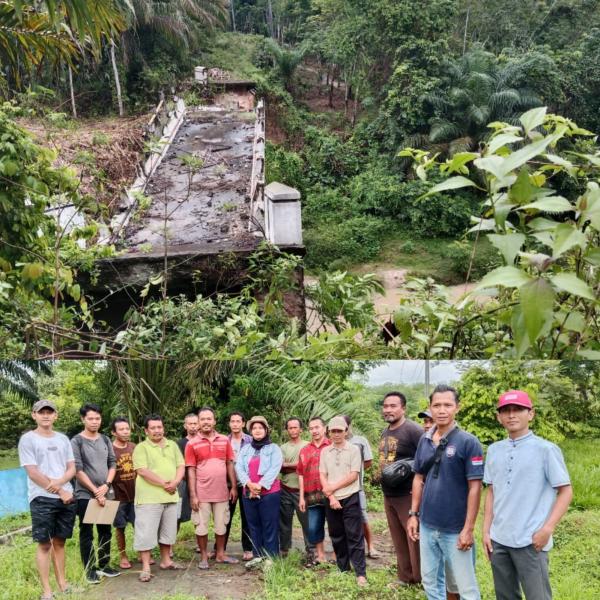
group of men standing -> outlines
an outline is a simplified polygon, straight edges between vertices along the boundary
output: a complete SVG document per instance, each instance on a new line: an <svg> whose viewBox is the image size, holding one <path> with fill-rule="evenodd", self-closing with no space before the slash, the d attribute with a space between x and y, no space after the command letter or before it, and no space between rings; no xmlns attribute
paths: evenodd
<svg viewBox="0 0 600 600"><path fill-rule="evenodd" d="M166 439L162 417L149 414L144 423L146 439L135 446L130 440L132 426L123 416L111 423L112 441L100 432L103 416L100 407L88 403L79 410L84 430L71 440L52 429L58 413L53 403L44 399L34 404L32 416L38 427L22 436L19 445L20 462L28 472L33 539L38 543L36 559L43 591L42 600L53 598L48 574L53 561L59 591L69 591L65 575L65 540L72 536L75 518L78 514L80 551L88 583L121 574L110 566L111 525L96 525L98 542L94 550L93 526L85 517L90 502L120 501L114 525L122 570L132 568L126 551L125 530L128 523L134 526L134 546L142 565L139 580L151 581L152 549L160 548L159 568L168 570L184 568L172 560L179 525L190 519L194 522L200 569L209 569L209 559L228 564L240 562L226 552L233 514L240 507L244 561L262 560L263 541L268 553L286 555L291 548L294 513L301 524L309 566L327 562L324 544L326 522L337 565L343 571L353 570L359 587L366 585L366 556L377 557L367 519L364 471L374 460L367 439L352 434L350 417L335 416L327 423L318 416L308 422L310 441L302 440L303 421L293 416L285 424L288 440L274 451L262 451L271 444L265 417L252 417L244 434L245 418L239 411L229 415L229 435L217 433L214 409L205 407L184 417L185 436L177 442ZM398 586L422 583L428 600L480 599L475 572L474 532L483 481L488 485L483 522L483 547L492 566L497 600L517 600L524 590L527 600L551 599L547 553L552 545L552 532L571 502L572 490L559 447L534 435L528 428L535 412L528 394L515 389L500 395L496 415L509 437L490 446L484 468L483 449L477 438L456 425L459 401L456 389L438 385L431 395L429 409L421 414L426 429L406 418L406 399L400 391L386 394L381 412L388 425L380 437L376 479L381 483L387 520L396 555ZM259 517L255 509L264 498L277 498L277 513ZM280 473L275 486L270 480L262 490L260 475L269 468ZM209 552L208 535L212 518L216 546ZM242 452L244 465L235 463Z"/></svg>
<svg viewBox="0 0 600 600"><path fill-rule="evenodd" d="M512 389L500 395L497 406L497 419L507 432L508 438L490 445L484 465L483 448L476 437L458 427L456 417L460 407L458 393L453 387L439 385L431 393L429 409L418 415L425 420L426 431L405 417L406 399L401 392L388 392L383 403L383 417L389 423L380 440L380 470L386 514L397 557L398 586L422 582L428 600L480 600L480 594L475 573L474 529L480 505L482 481L487 484L483 524L483 549L491 564L497 600L519 600L524 592L526 600L548 600L552 598L548 570L548 551L552 546L552 533L571 502L572 488L561 451L557 446L533 434L528 427L535 414L531 400L526 392ZM410 463L412 475L401 476L400 467Z"/></svg>

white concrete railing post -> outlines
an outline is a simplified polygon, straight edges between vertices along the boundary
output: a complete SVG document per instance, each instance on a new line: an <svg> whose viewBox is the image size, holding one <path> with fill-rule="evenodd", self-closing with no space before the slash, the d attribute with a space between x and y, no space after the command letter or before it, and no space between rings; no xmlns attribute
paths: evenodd
<svg viewBox="0 0 600 600"><path fill-rule="evenodd" d="M265 234L268 241L277 246L302 246L302 232L300 192L296 189L277 182L272 182L264 188L265 204L264 210L265 226Z"/></svg>

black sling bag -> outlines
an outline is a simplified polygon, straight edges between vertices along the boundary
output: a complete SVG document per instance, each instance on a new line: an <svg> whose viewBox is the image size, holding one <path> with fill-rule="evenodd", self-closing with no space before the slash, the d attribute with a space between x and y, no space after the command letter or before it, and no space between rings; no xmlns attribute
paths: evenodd
<svg viewBox="0 0 600 600"><path fill-rule="evenodd" d="M431 469L433 469L432 474L432 478L437 478L439 474L440 465L442 458L444 452L455 432L459 430L457 426L445 436L441 438L433 456L424 465L422 469L424 477L428 475Z"/></svg>

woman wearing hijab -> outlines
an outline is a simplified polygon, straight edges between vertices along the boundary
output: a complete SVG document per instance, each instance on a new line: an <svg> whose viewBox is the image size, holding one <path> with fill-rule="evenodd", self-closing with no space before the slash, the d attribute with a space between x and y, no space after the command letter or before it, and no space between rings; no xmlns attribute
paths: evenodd
<svg viewBox="0 0 600 600"><path fill-rule="evenodd" d="M243 486L243 495L242 500L253 546L253 554L258 563L266 556L276 556L279 552L280 481L278 477L283 461L282 453L279 447L270 440L268 421L262 416L254 416L249 420L247 428L252 438L252 442L246 445L240 450L235 466L238 484Z"/></svg>

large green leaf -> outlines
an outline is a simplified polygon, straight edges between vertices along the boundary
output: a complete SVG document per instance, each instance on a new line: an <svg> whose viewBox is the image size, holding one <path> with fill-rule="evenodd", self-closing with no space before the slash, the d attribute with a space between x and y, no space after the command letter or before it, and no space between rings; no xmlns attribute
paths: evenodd
<svg viewBox="0 0 600 600"><path fill-rule="evenodd" d="M505 145L514 143L523 140L523 137L509 133L503 133L494 137L490 142L487 148L487 153L492 154Z"/></svg>
<svg viewBox="0 0 600 600"><path fill-rule="evenodd" d="M562 291L591 300L597 300L590 286L584 281L580 279L573 273L558 273L551 278L552 284L557 288Z"/></svg>
<svg viewBox="0 0 600 600"><path fill-rule="evenodd" d="M520 287L519 289L520 303L525 327L531 344L534 344L537 339L544 328L553 318L554 292L551 285L544 278L537 278Z"/></svg>
<svg viewBox="0 0 600 600"><path fill-rule="evenodd" d="M469 179L465 177L461 176L454 176L436 185L428 191L425 195L425 197L432 195L439 192L463 188L466 187L477 187L475 183Z"/></svg>
<svg viewBox="0 0 600 600"><path fill-rule="evenodd" d="M600 231L600 189L596 182L589 182L587 192L580 197L577 203L577 207L580 212L580 219L582 223L589 221L595 229Z"/></svg>
<svg viewBox="0 0 600 600"><path fill-rule="evenodd" d="M495 269L484 276L475 289L481 289L498 286L519 288L529 282L531 278L526 272L513 266L503 266Z"/></svg>
<svg viewBox="0 0 600 600"><path fill-rule="evenodd" d="M573 224L567 223L560 223L555 229L553 233L553 238L554 238L552 247L553 251L553 258L557 258L565 253L573 247L578 246L583 249L586 247L588 241L586 235L577 229Z"/></svg>
<svg viewBox="0 0 600 600"><path fill-rule="evenodd" d="M510 233L508 234L488 234L488 238L493 245L501 252L507 265L512 265L520 249L525 242L526 236L521 233Z"/></svg>
<svg viewBox="0 0 600 600"><path fill-rule="evenodd" d="M529 135L530 132L537 127L543 124L545 116L547 111L547 107L537 107L532 109L521 115L520 120L524 127L526 133Z"/></svg>
<svg viewBox="0 0 600 600"><path fill-rule="evenodd" d="M538 140L531 143L513 153L503 160L499 170L503 176L521 167L530 160L543 153L547 147L555 142L563 136L563 132L561 131Z"/></svg>
<svg viewBox="0 0 600 600"><path fill-rule="evenodd" d="M595 248L587 251L583 258L587 262L595 266L600 266L600 248Z"/></svg>
<svg viewBox="0 0 600 600"><path fill-rule="evenodd" d="M562 213L575 210L573 206L566 198L559 196L549 196L528 204L518 207L521 209L535 209L549 213Z"/></svg>
<svg viewBox="0 0 600 600"><path fill-rule="evenodd" d="M512 200L518 204L525 204L531 200L535 195L538 189L538 188L531 183L530 176L526 168L524 166L519 172L519 174L515 183L510 190L510 196Z"/></svg>
<svg viewBox="0 0 600 600"><path fill-rule="evenodd" d="M522 309L520 304L513 309L511 317L511 328L514 341L514 345L517 358L520 358L530 347L530 342L525 325L525 321Z"/></svg>

